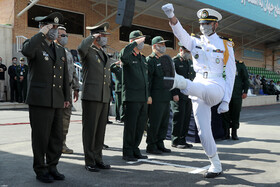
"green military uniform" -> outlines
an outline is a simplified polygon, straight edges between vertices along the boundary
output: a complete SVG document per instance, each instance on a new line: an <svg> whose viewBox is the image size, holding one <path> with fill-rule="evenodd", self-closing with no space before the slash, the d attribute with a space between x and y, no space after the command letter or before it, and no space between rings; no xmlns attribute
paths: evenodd
<svg viewBox="0 0 280 187"><path fill-rule="evenodd" d="M174 96L179 95L179 101L176 102L172 100L170 103L171 103L171 107L173 114L172 131L172 135L171 137L173 146L180 145L186 145L186 141L185 139L188 133L189 126L192 108L191 98L190 100L187 95L181 93L179 89L176 88L171 91L173 97ZM188 79L193 80L195 76L195 73L192 66L192 60L188 59L189 60L186 60L178 54L178 55L173 58L174 63L176 72L179 75L181 75Z"/></svg>
<svg viewBox="0 0 280 187"><path fill-rule="evenodd" d="M18 91L19 102L25 102L26 98L27 90L27 80L28 70L28 66L24 64L22 65L18 65L16 68L17 83L17 87ZM20 77L24 78L21 81Z"/></svg>
<svg viewBox="0 0 280 187"><path fill-rule="evenodd" d="M149 121L147 131L147 140L146 138L147 146L147 152L152 152L156 150L161 150L165 149L164 142L163 142L166 136L168 128L169 115L170 109L171 92L164 87L163 74L161 64L157 55L153 52L149 57L148 55L147 60L149 72L149 95L152 99L152 103L149 109Z"/></svg>
<svg viewBox="0 0 280 187"><path fill-rule="evenodd" d="M66 108L64 108L63 113L63 151L69 151L69 149L66 145L66 136L68 133L68 132L70 121L72 110L72 96L73 92L72 90L80 92L79 91L79 86L80 88L78 77L75 70L73 57L70 51L66 48L65 49L67 59L68 73L69 78L70 104L71 104L70 107ZM71 152L73 151L71 150L70 150Z"/></svg>
<svg viewBox="0 0 280 187"><path fill-rule="evenodd" d="M244 62L236 60L236 73L233 91L230 103L229 104L229 111L223 114L222 113L223 122L223 126L225 130L225 134L226 138L224 139L229 139L229 129L232 128L232 138L237 140L238 139L237 134L237 132L236 132L239 127L239 121L240 113L242 105L242 94L245 93L247 94L249 87L248 73L245 65Z"/></svg>
<svg viewBox="0 0 280 187"><path fill-rule="evenodd" d="M29 105L29 111L30 123L32 130L32 145L34 157L34 161L33 168L37 175L37 177L48 173L48 171L56 171L56 166L61 155L62 145L62 114L65 101L69 101L69 88L68 71L65 52L64 48L46 39L46 37L41 31L23 43L22 54L28 58L29 72L29 78L26 103ZM41 17L37 20L47 23L58 24L64 17L59 13L53 13L46 17Z"/></svg>
<svg viewBox="0 0 280 187"><path fill-rule="evenodd" d="M147 120L147 109L148 87L148 69L146 61L144 56L140 53L138 54L134 52L134 49L138 44L134 41L121 50L120 54L120 58L123 64L123 71L122 78L123 82L122 89L122 96L124 111L124 122L123 145L123 157L139 157L141 154L139 148L138 148L141 142L144 130L145 125ZM133 33L135 37L141 37L143 33L134 31L130 35L130 39L133 39Z"/></svg>
<svg viewBox="0 0 280 187"><path fill-rule="evenodd" d="M105 131L106 126L107 122L108 108L111 94L110 87L111 80L110 76L110 63L108 62L109 58L102 48L100 49L96 47L93 43L95 39L92 34L82 41L82 43L78 47L78 51L82 59L83 77L83 87L81 99L82 101L82 116L83 130L82 134L83 138L83 143L85 158L85 162L86 166L92 166L98 163L102 163L102 150L104 141ZM92 33L97 33L104 32L103 28L108 27L108 23L104 23L104 24L91 28ZM102 31L99 31L101 27Z"/></svg>
<svg viewBox="0 0 280 187"><path fill-rule="evenodd" d="M115 75L115 95L116 99L115 104L116 120L118 120L122 121L124 116L123 111L122 98L121 94L122 88L122 67L119 65L115 65L117 64L113 63L110 68L112 73L116 74Z"/></svg>

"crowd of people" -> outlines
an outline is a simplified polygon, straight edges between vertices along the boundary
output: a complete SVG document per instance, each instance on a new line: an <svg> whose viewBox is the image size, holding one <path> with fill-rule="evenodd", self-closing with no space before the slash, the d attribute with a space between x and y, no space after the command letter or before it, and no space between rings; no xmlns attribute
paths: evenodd
<svg viewBox="0 0 280 187"><path fill-rule="evenodd" d="M80 57L83 70L83 86L81 91L82 109L82 136L85 164L85 169L91 172L97 172L101 169L111 169L110 165L103 162L102 152L110 103L112 96L112 72L115 76L116 110L116 121L124 123L122 155L123 160L130 161L136 161L140 159L148 159L148 156L142 154L139 148L145 128L147 132L146 144L146 153L160 155L172 152L164 143L168 128L170 105L173 112L172 133L171 140L173 148L191 148L193 145L186 142L191 113L193 112L200 140L211 165L203 177L212 178L219 176L222 172L222 166L217 151L211 128L211 107L219 105L217 113L222 114L225 122L225 139L229 139L229 129L232 128L232 139L238 140L237 133L239 126L239 114L241 109L242 99L246 98L249 84L257 85L252 79L248 83L248 75L244 62L235 61L232 41L228 39L219 37L215 32L222 17L220 13L214 10L205 8L198 11L198 15L202 36L198 38L189 35L183 28L174 14L173 4L166 4L161 8L167 16L174 35L178 38L180 47L177 55L172 59L166 53L166 40L161 36L154 37L151 42L151 54L146 57L141 53L143 49L146 36L139 30L132 31L129 36L129 44L120 51L119 59L112 63L105 49L110 33L108 33L109 23L104 23L97 26L87 27L91 34L83 40L77 49ZM54 12L47 16L34 18L39 24L39 32L23 43L22 53L28 60L28 67L25 63L25 58L20 58L20 65L17 65L17 58L13 58L13 63L8 69L10 77L11 95L11 101L26 102L29 106L29 115L32 132L33 168L38 180L45 183L49 183L55 180L64 180L65 176L57 171L57 164L62 153L73 153L73 149L67 148L66 141L70 121L72 100L77 101L79 97L79 84L74 65L73 56L67 47L68 39L67 29L62 26L63 18L62 13ZM7 69L0 61L0 80ZM226 78L222 77L225 68ZM1 90L4 81L0 81ZM237 96L232 98L232 92ZM260 89L256 85L254 89Z"/></svg>

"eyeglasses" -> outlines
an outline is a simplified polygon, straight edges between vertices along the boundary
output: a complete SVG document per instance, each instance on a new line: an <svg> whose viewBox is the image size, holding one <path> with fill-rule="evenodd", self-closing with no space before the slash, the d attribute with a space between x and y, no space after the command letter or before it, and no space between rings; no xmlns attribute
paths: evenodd
<svg viewBox="0 0 280 187"><path fill-rule="evenodd" d="M68 34L62 34L59 36L64 37L68 37Z"/></svg>

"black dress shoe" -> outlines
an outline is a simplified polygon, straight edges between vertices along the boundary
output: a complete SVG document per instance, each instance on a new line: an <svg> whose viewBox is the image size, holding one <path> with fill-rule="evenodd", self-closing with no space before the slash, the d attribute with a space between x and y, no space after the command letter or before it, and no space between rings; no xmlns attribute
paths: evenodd
<svg viewBox="0 0 280 187"><path fill-rule="evenodd" d="M85 169L91 172L99 172L100 170L96 167L98 166L87 165L86 164Z"/></svg>
<svg viewBox="0 0 280 187"><path fill-rule="evenodd" d="M55 180L64 180L65 178L65 176L57 171L50 171L49 173L54 179Z"/></svg>
<svg viewBox="0 0 280 187"><path fill-rule="evenodd" d="M102 162L96 162L96 166L100 169L109 169L112 167L109 165L107 165Z"/></svg>
<svg viewBox="0 0 280 187"><path fill-rule="evenodd" d="M215 173L211 172L207 172L204 174L204 178L214 178L222 174L222 172Z"/></svg>
<svg viewBox="0 0 280 187"><path fill-rule="evenodd" d="M140 159L148 159L148 156L140 155L135 155L135 158Z"/></svg>
<svg viewBox="0 0 280 187"><path fill-rule="evenodd" d="M111 121L107 121L107 124L113 124L113 122Z"/></svg>
<svg viewBox="0 0 280 187"><path fill-rule="evenodd" d="M110 147L108 145L104 144L103 145L103 149L108 149Z"/></svg>
<svg viewBox="0 0 280 187"><path fill-rule="evenodd" d="M184 149L188 147L184 144L172 144L172 147L179 148L180 149Z"/></svg>
<svg viewBox="0 0 280 187"><path fill-rule="evenodd" d="M35 176L37 177L35 178L41 182L46 183L52 183L54 180L53 176L52 176L48 173L44 173L46 174L42 174Z"/></svg>
<svg viewBox="0 0 280 187"><path fill-rule="evenodd" d="M159 150L165 153L171 153L171 149L168 149L164 147L165 148L158 148Z"/></svg>
<svg viewBox="0 0 280 187"><path fill-rule="evenodd" d="M137 161L138 159L134 157L130 156L123 156L122 159L128 161Z"/></svg>
<svg viewBox="0 0 280 187"><path fill-rule="evenodd" d="M157 149L150 150L148 149L147 148L146 153L158 155L162 154L162 151L161 151Z"/></svg>

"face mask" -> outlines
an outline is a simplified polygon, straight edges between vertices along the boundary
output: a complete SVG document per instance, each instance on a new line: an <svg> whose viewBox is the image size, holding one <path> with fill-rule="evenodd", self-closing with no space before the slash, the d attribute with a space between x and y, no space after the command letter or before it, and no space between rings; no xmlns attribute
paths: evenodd
<svg viewBox="0 0 280 187"><path fill-rule="evenodd" d="M0 64L2 64L2 60L1 59Z"/></svg>
<svg viewBox="0 0 280 187"><path fill-rule="evenodd" d="M191 57L190 53L186 52L185 54L184 52L183 58L186 60L191 59Z"/></svg>
<svg viewBox="0 0 280 187"><path fill-rule="evenodd" d="M137 45L137 49L140 50L142 50L144 47L144 42L141 42L141 43Z"/></svg>
<svg viewBox="0 0 280 187"><path fill-rule="evenodd" d="M213 33L213 29L211 24L207 25L206 24L204 25L200 25L200 30L202 34L208 36L212 34Z"/></svg>
<svg viewBox="0 0 280 187"><path fill-rule="evenodd" d="M61 39L59 43L63 46L65 46L68 42L68 37L61 37Z"/></svg>
<svg viewBox="0 0 280 187"><path fill-rule="evenodd" d="M16 64L18 62L15 60L13 60L13 64Z"/></svg>
<svg viewBox="0 0 280 187"><path fill-rule="evenodd" d="M52 29L54 28L50 29L48 33L46 35L48 39L53 40L57 39L58 35L58 29Z"/></svg>
<svg viewBox="0 0 280 187"><path fill-rule="evenodd" d="M99 37L97 40L98 44L102 47L106 46L107 42L107 37Z"/></svg>
<svg viewBox="0 0 280 187"><path fill-rule="evenodd" d="M166 46L161 46L157 45L156 48L158 52L162 54L166 52Z"/></svg>

